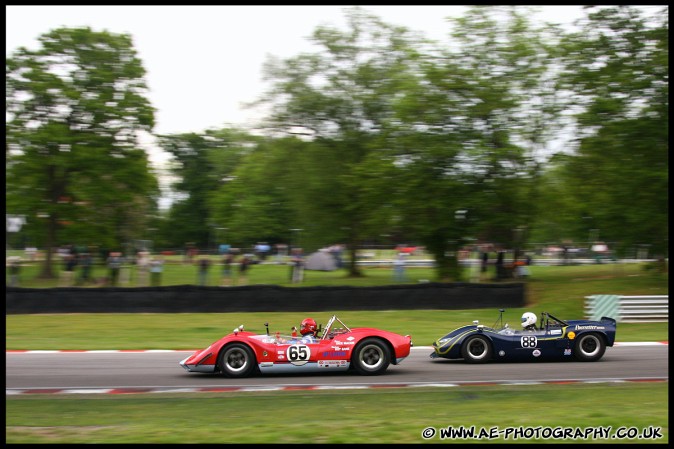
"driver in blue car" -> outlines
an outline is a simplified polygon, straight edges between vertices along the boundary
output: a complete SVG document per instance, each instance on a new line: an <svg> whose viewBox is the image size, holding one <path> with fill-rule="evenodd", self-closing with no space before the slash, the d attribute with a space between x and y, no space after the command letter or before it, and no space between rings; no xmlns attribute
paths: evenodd
<svg viewBox="0 0 674 449"><path fill-rule="evenodd" d="M536 331L537 329L536 327L537 317L534 313L530 312L525 312L522 316L521 320L522 322L522 327L524 331Z"/></svg>
<svg viewBox="0 0 674 449"><path fill-rule="evenodd" d="M315 320L311 318L305 318L301 323L300 328L300 332L302 336L300 343L308 344L313 343L317 343L318 339L316 338L317 330L317 325Z"/></svg>

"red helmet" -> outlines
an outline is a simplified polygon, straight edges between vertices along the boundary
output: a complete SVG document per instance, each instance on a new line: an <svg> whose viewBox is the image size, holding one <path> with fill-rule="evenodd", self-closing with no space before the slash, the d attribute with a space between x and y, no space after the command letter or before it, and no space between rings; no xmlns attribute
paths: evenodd
<svg viewBox="0 0 674 449"><path fill-rule="evenodd" d="M311 318L305 318L301 323L300 329L300 333L303 335L310 334L315 334L317 330L317 325L315 320Z"/></svg>

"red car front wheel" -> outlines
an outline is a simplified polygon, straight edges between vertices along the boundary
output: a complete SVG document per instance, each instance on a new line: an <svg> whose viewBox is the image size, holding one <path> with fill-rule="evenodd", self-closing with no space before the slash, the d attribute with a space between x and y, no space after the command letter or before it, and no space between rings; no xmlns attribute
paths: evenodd
<svg viewBox="0 0 674 449"><path fill-rule="evenodd" d="M234 378L238 378L247 377L253 374L257 367L257 362L252 350L247 345L235 343L227 346L220 353L218 361L218 365L222 374L227 377Z"/></svg>

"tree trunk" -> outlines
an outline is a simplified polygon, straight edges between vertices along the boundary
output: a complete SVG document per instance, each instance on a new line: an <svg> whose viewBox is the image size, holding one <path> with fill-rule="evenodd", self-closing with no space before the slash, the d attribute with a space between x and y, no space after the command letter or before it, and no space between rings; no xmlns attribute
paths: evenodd
<svg viewBox="0 0 674 449"><path fill-rule="evenodd" d="M351 236L348 246L348 251L350 255L350 259L348 267L348 276L353 278L358 277L363 277L363 274L357 264L357 252L358 248L356 243L357 239Z"/></svg>
<svg viewBox="0 0 674 449"><path fill-rule="evenodd" d="M41 279L55 279L56 277L53 271L53 266L52 262L53 258L53 249L55 241L56 228L57 224L55 214L51 214L48 219L46 250L45 260L40 273L38 277Z"/></svg>

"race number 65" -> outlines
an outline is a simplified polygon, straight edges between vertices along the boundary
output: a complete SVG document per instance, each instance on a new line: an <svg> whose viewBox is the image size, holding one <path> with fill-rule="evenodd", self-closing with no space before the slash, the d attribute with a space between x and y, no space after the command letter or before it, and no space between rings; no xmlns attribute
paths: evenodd
<svg viewBox="0 0 674 449"><path fill-rule="evenodd" d="M286 353L287 359L293 364L299 366L306 364L309 361L311 352L309 347L304 345L292 345L288 347Z"/></svg>

